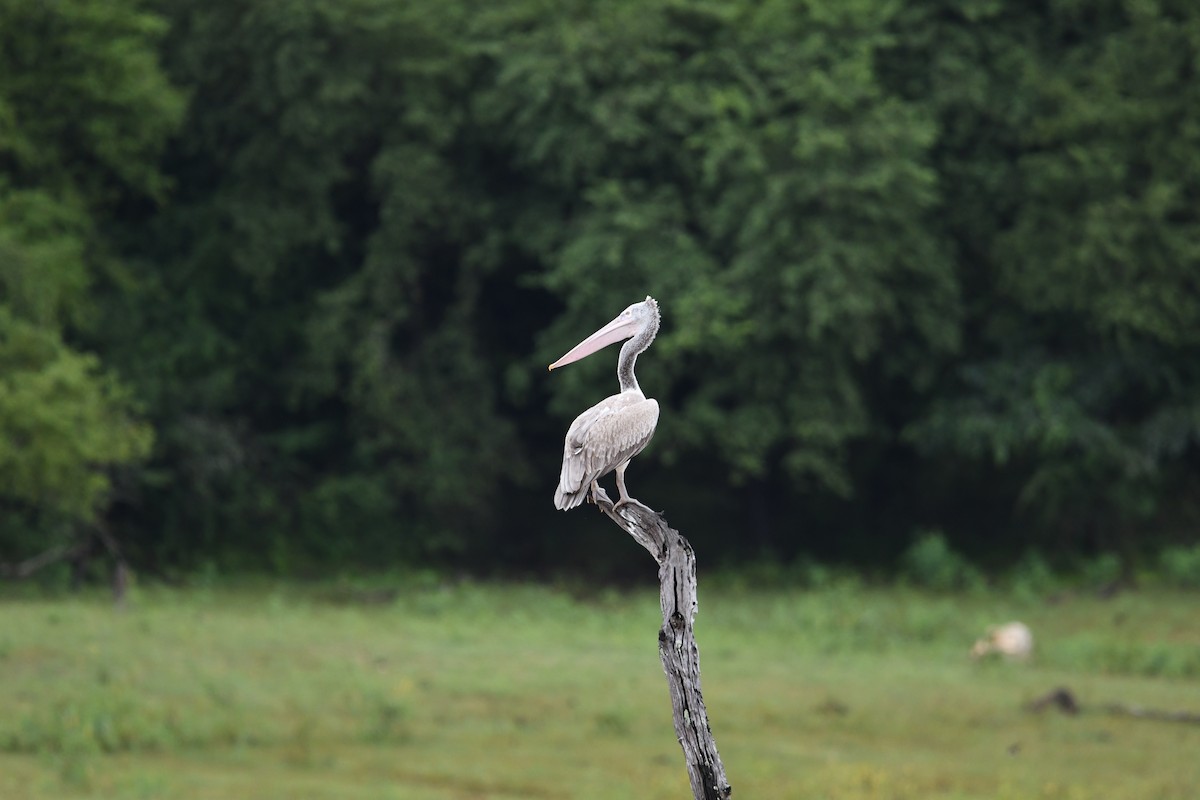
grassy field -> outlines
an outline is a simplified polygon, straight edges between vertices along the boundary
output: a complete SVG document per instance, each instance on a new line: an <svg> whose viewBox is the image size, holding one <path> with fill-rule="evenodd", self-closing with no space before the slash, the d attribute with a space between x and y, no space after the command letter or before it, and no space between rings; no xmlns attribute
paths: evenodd
<svg viewBox="0 0 1200 800"><path fill-rule="evenodd" d="M690 798L656 650L658 611L655 590L574 599L555 588L399 581L400 594L387 599L333 587L270 586L138 591L124 612L101 596L45 598L28 593L0 595L0 798L87 798L379 798L437 800L480 798ZM1159 592L1126 593L1107 601L1081 594L1055 603L994 593L950 597L840 583L814 591L753 591L702 579L697 632L711 722L737 798L824 798L840 800L943 798L1192 800L1200 795L1200 726L1110 715L1102 706L1115 702L1200 712L1200 595ZM966 649L987 623L1026 620L1039 639L1032 664L971 663ZM1086 708L1078 717L1025 711L1023 704L1059 685L1070 687Z"/></svg>

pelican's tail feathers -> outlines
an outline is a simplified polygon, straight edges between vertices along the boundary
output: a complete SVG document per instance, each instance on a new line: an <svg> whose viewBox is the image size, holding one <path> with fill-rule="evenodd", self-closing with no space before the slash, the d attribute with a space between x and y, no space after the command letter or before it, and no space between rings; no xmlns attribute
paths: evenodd
<svg viewBox="0 0 1200 800"><path fill-rule="evenodd" d="M581 505L584 501L588 493L589 486L586 485L574 491L565 490L560 486L555 495L555 507L559 510L568 510Z"/></svg>

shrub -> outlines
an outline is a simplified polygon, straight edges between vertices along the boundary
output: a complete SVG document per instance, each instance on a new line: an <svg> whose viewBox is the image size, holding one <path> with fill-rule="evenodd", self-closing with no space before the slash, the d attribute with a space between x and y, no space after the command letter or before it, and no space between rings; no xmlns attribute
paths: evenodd
<svg viewBox="0 0 1200 800"><path fill-rule="evenodd" d="M1114 583L1121 577L1121 562L1117 555L1110 553L1103 553L1084 563L1081 571L1084 582L1092 586L1102 586Z"/></svg>
<svg viewBox="0 0 1200 800"><path fill-rule="evenodd" d="M1162 574L1165 580L1172 585L1182 588L1200 588L1200 543L1188 547L1180 546L1167 548L1160 554L1159 563Z"/></svg>
<svg viewBox="0 0 1200 800"><path fill-rule="evenodd" d="M1028 551L1012 569L1012 587L1014 592L1019 595L1032 596L1040 595L1053 590L1059 586L1060 580L1044 557L1036 551Z"/></svg>
<svg viewBox="0 0 1200 800"><path fill-rule="evenodd" d="M916 585L939 591L977 588L983 585L983 575L963 557L952 550L940 531L927 531L920 533L902 557L902 563L905 575Z"/></svg>

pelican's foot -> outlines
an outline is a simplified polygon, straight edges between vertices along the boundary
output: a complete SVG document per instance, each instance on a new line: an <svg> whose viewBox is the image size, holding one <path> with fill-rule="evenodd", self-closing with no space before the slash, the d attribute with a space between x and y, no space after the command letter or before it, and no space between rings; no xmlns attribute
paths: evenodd
<svg viewBox="0 0 1200 800"><path fill-rule="evenodd" d="M624 496L619 499L615 502L613 507L614 511L624 506L635 506L650 512L655 513L649 507L632 497Z"/></svg>
<svg viewBox="0 0 1200 800"><path fill-rule="evenodd" d="M602 505L610 502L607 494L604 489L593 483L588 495L588 499L596 506L599 511L603 512Z"/></svg>
<svg viewBox="0 0 1200 800"><path fill-rule="evenodd" d="M646 505L634 498L630 497L626 497L618 500L614 505L614 510L626 505L638 507L648 512L657 514L658 513Z"/></svg>

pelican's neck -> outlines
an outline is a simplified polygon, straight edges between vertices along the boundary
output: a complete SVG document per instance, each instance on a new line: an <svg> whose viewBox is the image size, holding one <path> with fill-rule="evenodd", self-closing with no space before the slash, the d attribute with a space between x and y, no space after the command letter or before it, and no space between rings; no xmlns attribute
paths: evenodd
<svg viewBox="0 0 1200 800"><path fill-rule="evenodd" d="M617 371L621 392L634 391L641 392L635 373L635 365L638 355L647 349L656 336L659 326L659 316L655 308L655 312L635 335L624 343L620 352Z"/></svg>

